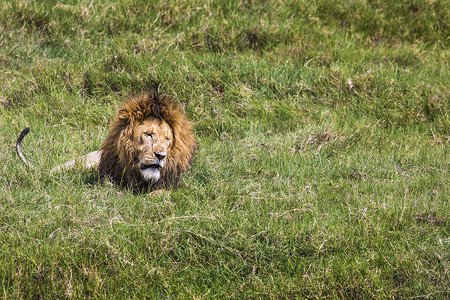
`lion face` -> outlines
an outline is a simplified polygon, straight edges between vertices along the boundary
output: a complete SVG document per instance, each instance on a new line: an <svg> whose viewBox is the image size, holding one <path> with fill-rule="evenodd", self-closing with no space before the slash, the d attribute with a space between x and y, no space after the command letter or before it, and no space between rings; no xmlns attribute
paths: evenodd
<svg viewBox="0 0 450 300"><path fill-rule="evenodd" d="M187 118L181 108L177 106L166 96L151 92L125 101L111 125L108 134L102 145L99 166L100 176L110 178L112 182L127 186L137 190L151 191L160 188L177 187L182 173L190 166L197 147L192 125Z"/></svg>
<svg viewBox="0 0 450 300"><path fill-rule="evenodd" d="M161 175L161 169L166 165L166 157L168 156L173 139L173 135L172 130L167 122L154 117L149 117L135 127L133 135L135 154L135 166L142 176L143 180L147 182L154 182L158 181Z"/></svg>

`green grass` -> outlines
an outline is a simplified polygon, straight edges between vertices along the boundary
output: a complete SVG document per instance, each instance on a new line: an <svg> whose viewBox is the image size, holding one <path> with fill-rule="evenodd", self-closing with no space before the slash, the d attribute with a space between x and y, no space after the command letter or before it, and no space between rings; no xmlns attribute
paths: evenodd
<svg viewBox="0 0 450 300"><path fill-rule="evenodd" d="M445 1L144 1L0 1L0 297L5 299L92 298L110 299L249 298L445 299L450 297L450 258L449 157L450 127L449 4ZM182 187L159 196L140 195L100 181L95 172L75 170L50 176L50 167L99 148L107 132L107 125L124 98L154 88L172 96L194 122L200 149L194 163L182 179ZM24 153L38 168L26 169L12 147L22 128L32 126L24 142Z"/></svg>

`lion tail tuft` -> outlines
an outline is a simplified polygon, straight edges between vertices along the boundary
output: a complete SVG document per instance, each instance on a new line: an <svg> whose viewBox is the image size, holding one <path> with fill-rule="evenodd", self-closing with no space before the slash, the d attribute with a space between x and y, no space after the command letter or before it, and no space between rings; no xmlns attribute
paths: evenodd
<svg viewBox="0 0 450 300"><path fill-rule="evenodd" d="M24 156L21 150L21 143L24 137L29 133L30 129L30 127L26 127L21 133L18 138L16 144L16 151L19 156L21 159L25 164L26 165L30 167L33 167L33 165L28 162Z"/></svg>

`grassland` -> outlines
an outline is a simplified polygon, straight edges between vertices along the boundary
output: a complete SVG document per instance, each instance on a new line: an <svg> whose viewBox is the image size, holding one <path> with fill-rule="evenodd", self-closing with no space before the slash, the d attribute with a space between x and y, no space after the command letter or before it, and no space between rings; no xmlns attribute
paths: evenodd
<svg viewBox="0 0 450 300"><path fill-rule="evenodd" d="M449 143L450 139L449 4L445 1L195 1L84 0L78 1L0 1L0 297L6 299L92 298L105 299L255 298L446 299L450 297ZM98 148L106 134L108 123L124 98L155 88L174 97L194 123L200 147L195 162L183 178L181 188L158 196L138 195L100 181L94 171L80 170L49 175L50 167ZM32 128L24 143L24 153L38 168L29 170L19 161L12 146L21 130L28 125Z"/></svg>

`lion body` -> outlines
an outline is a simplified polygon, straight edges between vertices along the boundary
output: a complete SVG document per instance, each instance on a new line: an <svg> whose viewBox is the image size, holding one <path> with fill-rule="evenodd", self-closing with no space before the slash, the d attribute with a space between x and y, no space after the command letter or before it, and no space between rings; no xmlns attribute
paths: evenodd
<svg viewBox="0 0 450 300"><path fill-rule="evenodd" d="M163 187L178 186L181 174L189 167L197 148L197 143L194 136L192 126L181 109L177 106L166 96L150 93L138 97L129 99L119 111L116 117L110 125L109 132L102 145L100 150L89 153L76 160L69 161L56 167L52 171L71 168L78 164L86 168L97 167L101 178L109 178L112 182L135 189L151 191Z"/></svg>
<svg viewBox="0 0 450 300"><path fill-rule="evenodd" d="M90 168L97 168L99 164L101 155L101 151L97 150L72 160L66 162L53 168L51 171L52 173L73 168L77 166L81 166L81 167L89 169Z"/></svg>

